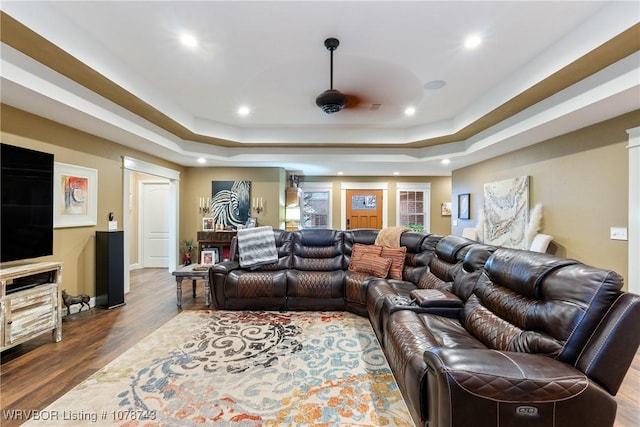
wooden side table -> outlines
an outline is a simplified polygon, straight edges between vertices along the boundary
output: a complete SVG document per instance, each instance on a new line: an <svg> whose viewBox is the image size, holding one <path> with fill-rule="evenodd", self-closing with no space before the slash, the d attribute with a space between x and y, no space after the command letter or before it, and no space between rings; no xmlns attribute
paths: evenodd
<svg viewBox="0 0 640 427"><path fill-rule="evenodd" d="M182 306L182 281L185 279L191 279L193 288L193 296L195 299L196 293L196 279L203 279L205 290L205 302L208 307L211 303L209 281L209 268L201 270L194 268L199 268L200 264L192 264L187 266L181 265L177 270L172 273L176 278L177 294L177 306L181 308Z"/></svg>

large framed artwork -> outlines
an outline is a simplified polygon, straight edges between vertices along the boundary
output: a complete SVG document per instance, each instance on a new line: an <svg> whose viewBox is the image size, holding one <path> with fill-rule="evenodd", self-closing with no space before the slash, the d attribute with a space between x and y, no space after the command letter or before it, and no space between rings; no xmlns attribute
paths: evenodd
<svg viewBox="0 0 640 427"><path fill-rule="evenodd" d="M55 162L54 167L54 228L93 226L97 224L97 170L79 166Z"/></svg>
<svg viewBox="0 0 640 427"><path fill-rule="evenodd" d="M520 177L484 184L484 242L493 245L519 249L527 249L526 231L529 213L529 176Z"/></svg>
<svg viewBox="0 0 640 427"><path fill-rule="evenodd" d="M213 218L216 225L220 224L225 228L229 226L235 228L245 225L250 215L250 207L251 181L212 181L211 217Z"/></svg>

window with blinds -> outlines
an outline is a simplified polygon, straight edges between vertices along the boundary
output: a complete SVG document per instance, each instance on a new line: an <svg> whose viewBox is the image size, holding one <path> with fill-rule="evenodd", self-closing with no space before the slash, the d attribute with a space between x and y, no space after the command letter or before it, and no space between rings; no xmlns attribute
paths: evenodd
<svg viewBox="0 0 640 427"><path fill-rule="evenodd" d="M330 191L322 191L304 190L303 197L302 216L301 223L303 228L329 228L330 212Z"/></svg>
<svg viewBox="0 0 640 427"><path fill-rule="evenodd" d="M397 225L412 228L412 230L430 232L430 183L409 183L401 182L397 184Z"/></svg>

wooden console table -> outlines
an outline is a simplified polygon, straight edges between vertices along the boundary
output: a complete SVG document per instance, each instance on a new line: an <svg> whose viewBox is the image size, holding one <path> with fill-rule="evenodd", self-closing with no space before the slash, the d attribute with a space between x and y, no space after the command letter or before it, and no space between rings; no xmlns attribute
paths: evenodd
<svg viewBox="0 0 640 427"><path fill-rule="evenodd" d="M210 306L211 303L209 281L209 273L208 268L203 270L199 269L199 264L192 264L186 266L182 265L175 271L172 273L176 278L177 306L181 308L182 306L182 281L185 279L191 279L193 288L193 297L196 298L196 279L202 279L204 283L205 299L206 305Z"/></svg>
<svg viewBox="0 0 640 427"><path fill-rule="evenodd" d="M62 338L62 323L60 309L60 287L62 283L62 262L42 262L5 268L0 271L1 300L0 321L0 350L2 351L22 343L46 332L52 331L53 340L58 343Z"/></svg>
<svg viewBox="0 0 640 427"><path fill-rule="evenodd" d="M197 260L193 260L198 264L201 260L201 251L208 248L217 248L219 253L220 261L230 257L230 247L232 239L238 233L235 231L197 231L198 249L198 256Z"/></svg>

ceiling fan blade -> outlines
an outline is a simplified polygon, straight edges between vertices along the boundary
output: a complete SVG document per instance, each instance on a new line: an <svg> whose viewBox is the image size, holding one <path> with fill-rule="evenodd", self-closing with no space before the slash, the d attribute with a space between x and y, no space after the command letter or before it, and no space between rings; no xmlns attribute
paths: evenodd
<svg viewBox="0 0 640 427"><path fill-rule="evenodd" d="M347 101L345 107L345 109L352 109L357 108L362 105L363 99L356 95L346 94Z"/></svg>

